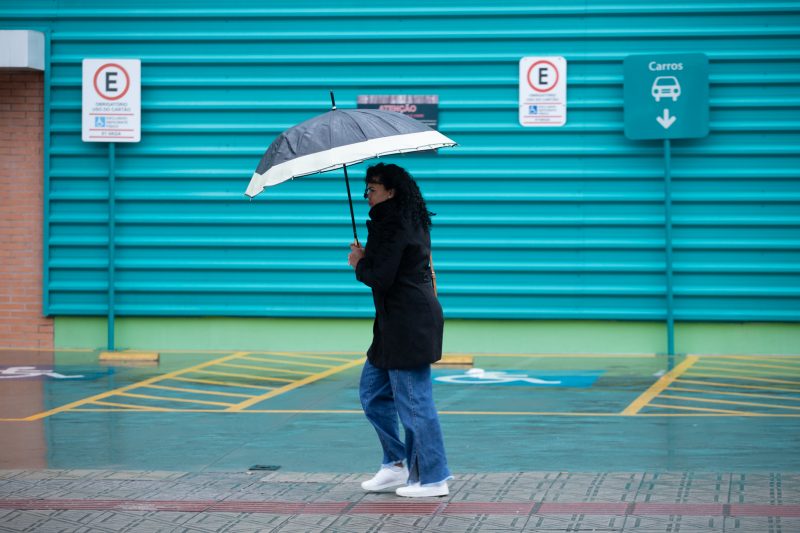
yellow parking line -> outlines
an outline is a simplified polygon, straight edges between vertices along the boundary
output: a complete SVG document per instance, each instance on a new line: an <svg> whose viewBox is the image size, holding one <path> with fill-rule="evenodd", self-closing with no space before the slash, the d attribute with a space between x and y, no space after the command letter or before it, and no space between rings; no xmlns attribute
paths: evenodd
<svg viewBox="0 0 800 533"><path fill-rule="evenodd" d="M247 384L242 384L234 382L229 382L194 378L174 377L169 379L171 380L194 383L209 384L245 388L249 388L263 390L270 390L275 388L273 387L259 386Z"/></svg>
<svg viewBox="0 0 800 533"><path fill-rule="evenodd" d="M217 395L235 397L240 397L249 398L255 396L244 394L223 392L219 391L204 390L191 388L183 388L152 384L144 386L144 388L151 388L175 391L180 392L185 392L202 394Z"/></svg>
<svg viewBox="0 0 800 533"><path fill-rule="evenodd" d="M678 417L719 417L723 416L740 417L795 418L800 418L800 414L788 413L756 413L744 411L729 411L714 409L700 409L699 412L665 413L666 412L640 413L636 416L657 418ZM465 412L441 411L439 415L456 416L544 416L567 417L616 417L623 416L618 413L560 412L519 412L515 411L501 412ZM344 414L363 415L363 410L331 410L249 409L235 413L239 414L334 414ZM152 411L162 411L178 413L194 413L229 414L227 410L213 409L130 409L124 413L134 413ZM101 409L74 408L70 411L91 413L120 412L120 409ZM7 421L24 421L24 419L0 419L0 422ZM666 408L676 408L670 406Z"/></svg>
<svg viewBox="0 0 800 533"><path fill-rule="evenodd" d="M229 412L237 412L262 401L284 393L302 386L348 369L361 364L365 361L363 358L348 363L305 378L260 396L252 398L228 409Z"/></svg>
<svg viewBox="0 0 800 533"><path fill-rule="evenodd" d="M676 379L675 382L684 383L713 386L713 387L746 389L759 390L790 392L796 392L800 393L800 388L786 388L770 386L761 386L747 385L723 383L717 382L682 379ZM722 376L714 376L718 378Z"/></svg>
<svg viewBox="0 0 800 533"><path fill-rule="evenodd" d="M568 359L574 358L579 359L585 358L594 359L628 359L655 358L656 354L531 354L509 353L489 353L473 352L469 353L453 352L449 352L443 355L450 356L471 356L476 358L481 357L516 358L545 358Z"/></svg>
<svg viewBox="0 0 800 533"><path fill-rule="evenodd" d="M787 376L787 372L763 370L756 370L745 368L736 368L720 366L714 366L701 363L694 368L698 371L719 372L725 372L738 375L744 374L744 375L767 376ZM800 374L800 369L798 369L798 370Z"/></svg>
<svg viewBox="0 0 800 533"><path fill-rule="evenodd" d="M698 356L687 356L685 360L672 370L660 378L635 400L621 412L621 415L628 416L635 415L646 405L657 396L665 389L676 379L685 372L698 361Z"/></svg>
<svg viewBox="0 0 800 533"><path fill-rule="evenodd" d="M777 357L747 356L708 356L708 359L729 359L753 361L757 362L762 361L775 362L779 362L783 364L791 364L796 363L800 367L800 357L794 356Z"/></svg>
<svg viewBox="0 0 800 533"><path fill-rule="evenodd" d="M694 372L690 373L686 372L685 376L696 377L721 378L726 379L733 379L745 381L753 381L773 383L784 384L800 385L800 381L786 380L781 380L769 378L765 378L738 376L725 376L717 374L703 374Z"/></svg>
<svg viewBox="0 0 800 533"><path fill-rule="evenodd" d="M737 367L752 367L782 369L791 370L795 370L800 371L800 366L791 366L772 364L745 363L737 361L707 361L719 364L731 365Z"/></svg>
<svg viewBox="0 0 800 533"><path fill-rule="evenodd" d="M334 368L336 365L326 365L310 363L301 362L285 360L281 360L269 359L254 357L249 357L250 360L265 362L278 363L302 366L314 367L323 368Z"/></svg>
<svg viewBox="0 0 800 533"><path fill-rule="evenodd" d="M94 401L90 404L93 404L123 408L136 411L159 412L172 412L172 409L153 407L132 405L130 404L123 404L114 402L102 401ZM88 411L102 411L99 409L92 409Z"/></svg>
<svg viewBox="0 0 800 533"><path fill-rule="evenodd" d="M213 371L200 370L195 372L197 373L213 375L219 375L223 376L244 378L260 380L273 381L292 382L292 380L288 380L280 378L263 377L259 376L254 376L247 374L229 373L225 372Z"/></svg>
<svg viewBox="0 0 800 533"><path fill-rule="evenodd" d="M323 360L327 360L339 362L344 362L344 363L353 361L353 358L346 358L332 357L324 355L313 354L309 354L302 352L265 352L261 353L257 352L253 352L256 356L261 354L269 356L271 355L282 356L306 358Z"/></svg>
<svg viewBox="0 0 800 533"><path fill-rule="evenodd" d="M222 366L226 367L246 369L253 370L263 370L265 368L252 365L245 365L225 363L217 366ZM276 381L281 381L290 383L296 380L281 378L271 378Z"/></svg>
<svg viewBox="0 0 800 533"><path fill-rule="evenodd" d="M204 400L193 400L178 398L138 394L134 393L123 392L118 394L121 396L130 397L146 399L171 402L194 403L209 405L216 405L225 407L237 404L221 402L216 402Z"/></svg>
<svg viewBox="0 0 800 533"><path fill-rule="evenodd" d="M793 401L800 401L800 397L798 397L764 394L739 392L721 391L697 389L678 387L671 386L667 391L674 391L689 392L719 395L739 396L760 398L777 399Z"/></svg>
<svg viewBox="0 0 800 533"><path fill-rule="evenodd" d="M359 414L363 415L363 410L354 410L249 410L238 412L236 414L336 414ZM201 413L216 414L223 413L227 415L228 411L219 409L197 409L143 408L141 409L133 409L124 412L144 412L154 410L175 413ZM106 412L120 412L119 409L100 409L77 408L70 410L73 412L85 412L89 413ZM5 421L24 421L24 419L0 419L0 422Z"/></svg>
<svg viewBox="0 0 800 533"><path fill-rule="evenodd" d="M316 372L310 372L293 370L289 370L263 366L259 366L258 369L268 370L274 372L293 374L302 375L312 375ZM241 359L252 361L258 361L258 359L254 359L249 357L242 357Z"/></svg>
<svg viewBox="0 0 800 533"><path fill-rule="evenodd" d="M742 411L730 410L715 409L709 408L691 407L685 406L676 406L653 403L649 403L648 407L653 407L671 409L680 410L699 411L711 413L741 414L748 413ZM759 416L762 414L756 413L749 413L752 416ZM799 414L794 416L800 416Z"/></svg>
<svg viewBox="0 0 800 533"><path fill-rule="evenodd" d="M72 402L56 408L29 416L24 419L27 421L32 421L51 416L57 413L66 411L84 404L116 395L122 392L177 376L216 364L240 357L251 352L237 352L232 355L216 359L185 369L176 370L176 371L157 376L116 389L108 391L86 398Z"/></svg>
<svg viewBox="0 0 800 533"><path fill-rule="evenodd" d="M768 407L795 410L800 410L800 406L789 406L756 402L743 402L706 398L693 397L687 396L666 394L662 394L659 398L668 398L709 403L716 403L732 405L740 405L749 406Z"/></svg>
<svg viewBox="0 0 800 533"><path fill-rule="evenodd" d="M711 410L711 412L671 413L640 413L636 416L649 417L757 417L780 418L800 418L800 414L786 413L758 413L742 411Z"/></svg>
<svg viewBox="0 0 800 533"><path fill-rule="evenodd" d="M616 416L620 416L620 413L597 413L575 412L539 412L517 411L499 411L495 412L479 411L439 411L439 415L474 416L478 415L487 416L597 416L601 417Z"/></svg>

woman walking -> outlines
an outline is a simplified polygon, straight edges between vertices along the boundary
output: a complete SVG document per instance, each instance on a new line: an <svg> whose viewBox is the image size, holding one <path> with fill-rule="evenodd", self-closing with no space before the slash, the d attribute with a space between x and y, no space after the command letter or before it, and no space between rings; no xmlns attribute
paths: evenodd
<svg viewBox="0 0 800 533"><path fill-rule="evenodd" d="M433 398L430 365L441 358L443 327L442 309L434 292L430 264L430 213L416 183L406 170L396 165L380 163L367 169L365 198L369 201L368 241L365 249L353 243L348 261L355 270L356 278L371 288L375 307L373 338L361 376L360 397L365 414L377 432L383 451L382 466L373 478L362 483L362 489L373 493L396 488L396 495L408 497L446 496L449 492L447 480L452 478L447 465L442 434ZM397 422L398 416L404 428L405 440L401 441Z"/></svg>

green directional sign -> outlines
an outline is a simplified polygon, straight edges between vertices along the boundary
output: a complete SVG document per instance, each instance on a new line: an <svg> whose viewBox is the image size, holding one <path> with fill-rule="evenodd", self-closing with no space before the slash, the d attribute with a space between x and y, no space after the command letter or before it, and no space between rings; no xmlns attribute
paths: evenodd
<svg viewBox="0 0 800 533"><path fill-rule="evenodd" d="M703 54L693 53L689 54L647 54L627 56L624 61L624 128L626 137L636 140L698 138L708 136L708 58Z"/></svg>

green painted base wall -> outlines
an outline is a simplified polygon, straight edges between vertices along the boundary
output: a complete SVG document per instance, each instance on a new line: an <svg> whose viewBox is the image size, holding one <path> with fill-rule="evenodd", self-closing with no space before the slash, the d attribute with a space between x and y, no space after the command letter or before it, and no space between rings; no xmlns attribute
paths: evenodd
<svg viewBox="0 0 800 533"><path fill-rule="evenodd" d="M116 349L183 350L241 350L336 351L363 352L370 345L372 321L359 319L186 318L117 318L115 335ZM666 353L666 333L664 324L647 322L587 321L508 321L448 320L445 329L444 350L449 353ZM675 348L677 354L800 354L800 323L685 323L676 325ZM55 348L106 348L107 327L105 317L55 317Z"/></svg>

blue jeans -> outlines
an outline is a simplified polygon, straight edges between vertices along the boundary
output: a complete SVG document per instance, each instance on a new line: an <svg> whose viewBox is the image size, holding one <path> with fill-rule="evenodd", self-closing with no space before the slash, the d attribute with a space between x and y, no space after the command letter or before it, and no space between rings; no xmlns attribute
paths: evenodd
<svg viewBox="0 0 800 533"><path fill-rule="evenodd" d="M383 466L405 461L409 469L409 483L419 482L424 485L440 482L451 478L446 459L442 434L433 399L430 364L415 369L389 370L377 368L368 361L364 365L360 382L360 399L366 416L377 432L383 451ZM405 443L399 439L398 414L405 431Z"/></svg>

